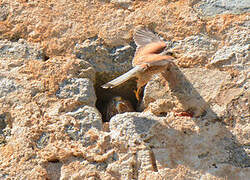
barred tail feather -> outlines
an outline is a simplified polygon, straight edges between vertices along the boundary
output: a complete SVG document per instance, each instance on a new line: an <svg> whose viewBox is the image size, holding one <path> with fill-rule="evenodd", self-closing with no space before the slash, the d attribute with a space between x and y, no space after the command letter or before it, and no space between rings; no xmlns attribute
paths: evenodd
<svg viewBox="0 0 250 180"><path fill-rule="evenodd" d="M122 75L107 83L101 86L101 87L106 89L109 88L113 88L125 82L130 79L130 78L135 77L138 72L143 71L143 68L139 66L135 66L134 68Z"/></svg>

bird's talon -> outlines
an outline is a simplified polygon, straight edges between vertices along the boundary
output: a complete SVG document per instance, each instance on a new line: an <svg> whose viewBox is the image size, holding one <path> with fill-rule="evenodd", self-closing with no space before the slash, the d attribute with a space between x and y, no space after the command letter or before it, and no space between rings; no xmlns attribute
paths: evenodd
<svg viewBox="0 0 250 180"><path fill-rule="evenodd" d="M134 90L135 95L138 102L140 101L140 89L136 89L138 90Z"/></svg>

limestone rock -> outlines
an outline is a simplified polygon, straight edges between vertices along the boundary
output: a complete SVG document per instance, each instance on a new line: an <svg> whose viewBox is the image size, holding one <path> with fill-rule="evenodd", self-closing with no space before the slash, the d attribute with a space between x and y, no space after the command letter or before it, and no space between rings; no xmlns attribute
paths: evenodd
<svg viewBox="0 0 250 180"><path fill-rule="evenodd" d="M5 114L0 114L0 146L5 145L8 141L11 136L11 123L9 121L9 116L6 112Z"/></svg>
<svg viewBox="0 0 250 180"><path fill-rule="evenodd" d="M214 107L210 107L218 94L219 94L221 86L223 85L223 81L229 81L230 75L224 72L209 70L198 68L189 68L187 69L182 69L182 71L177 71L173 70L174 74L168 74L170 82L162 82L161 76L156 76L153 80L148 83L145 89L144 93L144 97L141 106L148 109L152 111L153 106L161 108L162 103L163 100L169 104L169 108L162 109L157 113L166 113L172 111L187 111L189 110L193 112L195 116L199 116L206 112L211 112ZM215 109L216 113L220 113L216 109ZM159 100L162 99L162 101Z"/></svg>
<svg viewBox="0 0 250 180"><path fill-rule="evenodd" d="M215 53L217 45L218 45L218 41L207 36L202 34L201 34L194 36L190 36L182 40L172 43L172 48L170 48L170 51L176 52L177 57L178 57L178 64L184 67L189 66L187 67L193 66L199 64L204 64L206 63L208 58L212 56Z"/></svg>
<svg viewBox="0 0 250 180"><path fill-rule="evenodd" d="M85 144L89 143L82 138L84 138L84 134L90 129L97 128L95 129L101 130L102 128L102 119L100 114L97 109L87 106L83 106L74 112L70 112L66 113L67 116L71 116L72 117L78 121L77 124L78 128L74 127L74 125L69 123L69 124L65 126L65 131L72 139L76 140L80 140L80 141Z"/></svg>
<svg viewBox="0 0 250 180"><path fill-rule="evenodd" d="M0 21L5 21L7 18L9 14L9 5L6 3L7 4L3 3L0 5Z"/></svg>
<svg viewBox="0 0 250 180"><path fill-rule="evenodd" d="M204 15L209 16L213 16L219 14L226 14L233 13L238 14L246 12L249 12L250 8L249 4L247 0L233 0L227 1L219 0L213 1L215 0L209 1L211 0L200 1L196 6L197 10L200 10Z"/></svg>
<svg viewBox="0 0 250 180"><path fill-rule="evenodd" d="M1 0L0 6L0 179L150 179L183 179L248 180L250 176L249 149L249 85L249 4L247 0L207 1L160 0L146 1L119 0L47 1ZM107 102L114 96L121 96L131 101L134 106L138 105L133 92L136 87L136 82L132 80L121 86L110 90L104 90L99 86L120 75L131 68L131 63L136 47L132 39L134 30L139 25L144 26L160 35L167 43L166 51L172 52L177 58L172 67L153 78L145 88L144 95L139 112L117 114L103 126L102 117L106 114L102 110ZM176 114L186 110L193 112L193 116L180 116Z"/></svg>
<svg viewBox="0 0 250 180"><path fill-rule="evenodd" d="M190 168L190 175L185 174L185 178L192 177L194 173L197 179L205 175L202 174L200 170L207 172L212 176L220 177L228 169L232 170L227 176L230 178L235 177L233 178L247 179L248 174L244 168L249 167L250 160L247 154L247 148L241 145L227 127L218 122L210 122L205 119L194 119L179 117L180 118L175 117L171 114L166 117L158 117L144 113L143 114L135 113L126 113L121 115L117 115L111 119L110 126L111 136L115 143L124 145L119 148L125 151L124 158L128 160L128 158L136 158L129 163L135 163L134 166L126 166L131 169L129 170L120 169L121 174L125 175L127 172L127 177L131 177L130 171L141 175L147 172L157 172L164 177L170 177L172 178L170 169L176 168L177 173L181 173L181 166ZM242 172L245 176L242 176L238 173L234 175L234 171Z"/></svg>
<svg viewBox="0 0 250 180"><path fill-rule="evenodd" d="M217 51L212 58L211 62L209 63L213 66L215 66L221 68L231 68L233 67L237 69L248 69L249 71L249 57L250 59L249 52L249 45L241 46L235 45L233 46L225 46Z"/></svg>
<svg viewBox="0 0 250 180"><path fill-rule="evenodd" d="M69 99L71 98L76 99L74 100L80 103L78 104L84 104L92 106L94 106L96 101L96 96L94 92L93 84L92 83L89 79L85 78L71 78L73 79L68 79L62 82L59 86L59 88L56 94L57 97L65 99Z"/></svg>
<svg viewBox="0 0 250 180"><path fill-rule="evenodd" d="M45 60L46 58L44 53L42 49L39 44L32 44L23 39L19 39L17 42L13 42L5 40L0 40L0 57L3 58L21 58L32 59Z"/></svg>
<svg viewBox="0 0 250 180"><path fill-rule="evenodd" d="M109 2L116 4L117 4L124 8L128 8L132 1L130 0L112 0Z"/></svg>
<svg viewBox="0 0 250 180"><path fill-rule="evenodd" d="M0 78L0 97L3 97L12 92L17 90L18 89L18 85L13 80L5 78Z"/></svg>
<svg viewBox="0 0 250 180"><path fill-rule="evenodd" d="M114 48L110 48L106 46L99 40L95 38L85 40L82 44L76 44L75 48L74 53L77 57L86 61L92 64L97 72L107 72L111 73L124 72L131 68L131 62L134 52L134 48L133 48L129 45L125 45L118 47Z"/></svg>

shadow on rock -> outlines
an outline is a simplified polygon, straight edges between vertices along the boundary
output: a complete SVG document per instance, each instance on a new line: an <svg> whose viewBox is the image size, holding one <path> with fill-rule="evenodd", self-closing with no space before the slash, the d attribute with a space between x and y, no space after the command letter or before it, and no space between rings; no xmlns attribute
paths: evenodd
<svg viewBox="0 0 250 180"><path fill-rule="evenodd" d="M128 153L137 158L137 163L136 168L140 171L155 171L164 170L167 175L169 170L177 168L181 165L193 171L199 171L201 177L204 171L208 173L212 176L220 177L226 177L229 179L241 179L248 176L247 170L250 165L250 158L245 149L245 147L238 142L236 137L211 108L176 65L173 66L162 74L162 75L168 83L172 93L187 110L192 111L197 118L183 117L175 117L173 113L169 113L164 117L160 117L147 113L127 113L116 115L111 119L110 124L111 136L115 143L124 144L126 145ZM141 157L140 152L146 150L150 152ZM132 153L131 148L136 148L136 154Z"/></svg>

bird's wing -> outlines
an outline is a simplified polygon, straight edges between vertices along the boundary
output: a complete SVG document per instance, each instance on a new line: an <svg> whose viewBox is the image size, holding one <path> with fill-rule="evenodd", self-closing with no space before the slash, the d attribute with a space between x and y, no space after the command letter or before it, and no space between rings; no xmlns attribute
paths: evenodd
<svg viewBox="0 0 250 180"><path fill-rule="evenodd" d="M133 66L141 66L145 68L145 65L149 67L154 66L164 66L168 64L169 62L173 62L175 59L175 58L171 56L158 54L155 54L151 53L153 54L139 55L135 56L135 58L133 60Z"/></svg>
<svg viewBox="0 0 250 180"><path fill-rule="evenodd" d="M158 36L152 32L144 28L139 28L141 29L137 29L134 34L134 40L137 46L136 53L135 51L135 56L133 60L133 66L136 65L137 65L144 61L144 57L147 57L148 54L158 54L162 52L165 48L166 47L166 43L159 38L159 36Z"/></svg>
<svg viewBox="0 0 250 180"><path fill-rule="evenodd" d="M139 47L145 46L150 43L155 42L161 41L161 39L155 34L147 29L143 28L139 28L141 29L137 29L134 34L134 40L138 48Z"/></svg>
<svg viewBox="0 0 250 180"><path fill-rule="evenodd" d="M158 54L162 52L165 48L166 47L166 43L163 41L160 41L156 42L152 42L148 44L143 47L139 48L137 48L135 55L135 56L139 56L151 54Z"/></svg>
<svg viewBox="0 0 250 180"><path fill-rule="evenodd" d="M128 80L133 77L137 75L136 74L143 71L143 68L140 66L135 66L134 68L122 75L107 83L101 86L101 87L106 89L108 88L112 88L117 86Z"/></svg>

